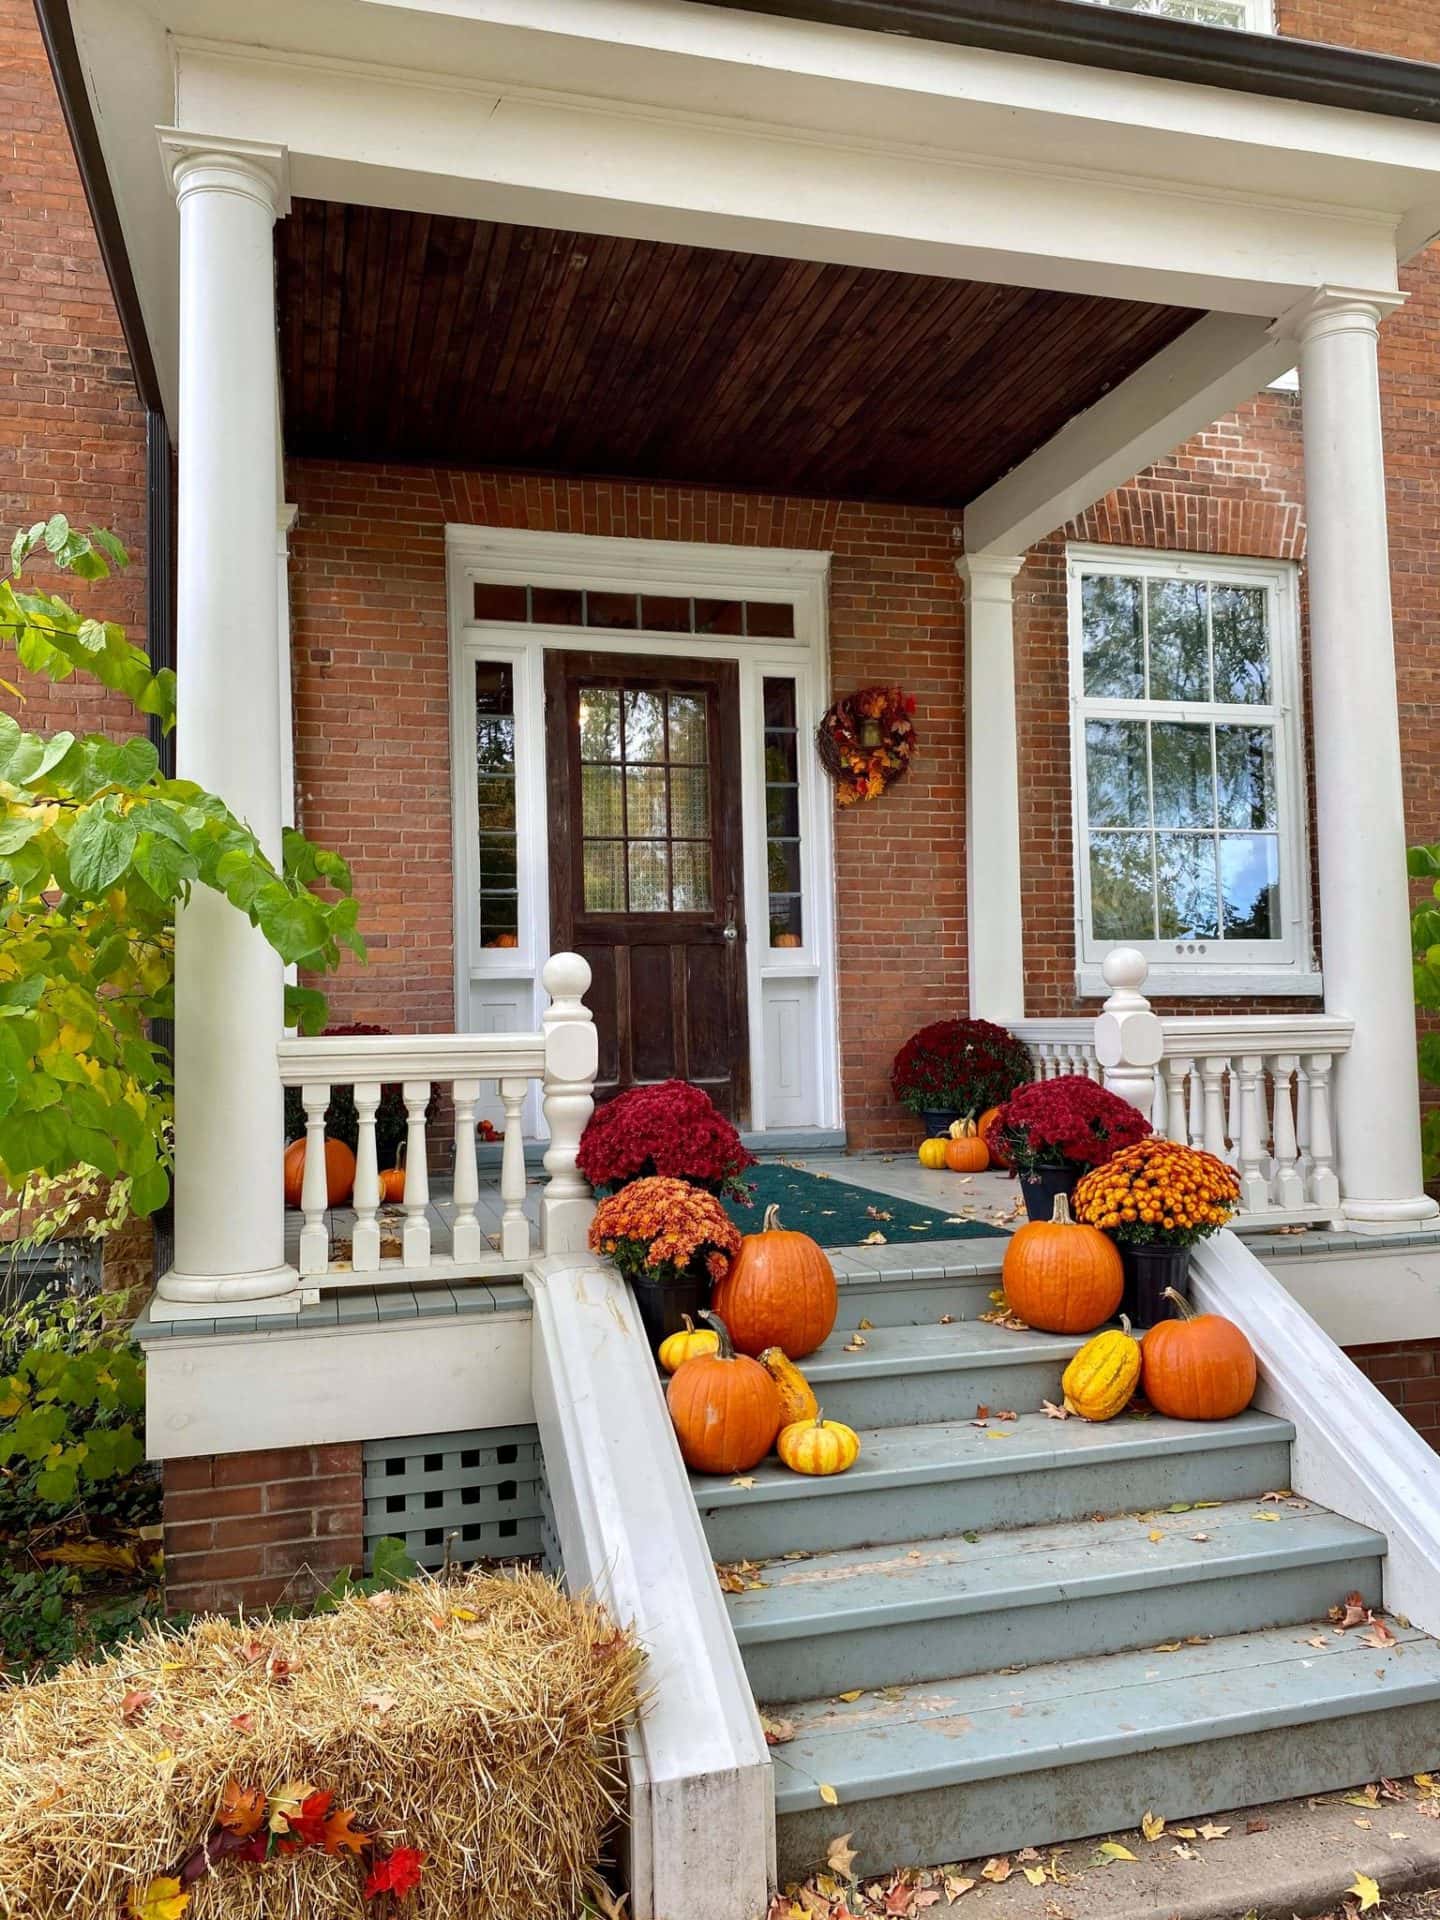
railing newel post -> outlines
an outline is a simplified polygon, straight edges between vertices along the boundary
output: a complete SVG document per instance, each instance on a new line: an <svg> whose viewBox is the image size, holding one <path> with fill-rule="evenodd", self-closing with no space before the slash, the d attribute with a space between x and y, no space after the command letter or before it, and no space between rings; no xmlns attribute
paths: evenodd
<svg viewBox="0 0 1440 1920"><path fill-rule="evenodd" d="M594 1089L598 1063L598 1039L592 1014L582 1001L593 977L588 963L576 953L553 954L543 969L542 980L550 1000L542 1019L545 1060L543 1107L551 1139L543 1160L549 1179L541 1202L542 1248L545 1253L579 1253L586 1248L595 1203L589 1186L576 1170L580 1139L594 1108Z"/></svg>

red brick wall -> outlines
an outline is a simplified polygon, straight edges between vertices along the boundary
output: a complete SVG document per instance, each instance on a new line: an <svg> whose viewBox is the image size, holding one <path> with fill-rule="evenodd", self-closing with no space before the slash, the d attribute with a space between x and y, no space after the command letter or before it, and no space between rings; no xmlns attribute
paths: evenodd
<svg viewBox="0 0 1440 1920"><path fill-rule="evenodd" d="M1424 1340L1395 1345L1376 1345L1348 1348L1348 1355L1433 1447L1440 1449L1440 1340Z"/></svg>
<svg viewBox="0 0 1440 1920"><path fill-rule="evenodd" d="M164 1466L164 1508L167 1605L171 1611L221 1611L308 1602L341 1568L360 1567L363 1559L361 1446L354 1443L249 1452L169 1461Z"/></svg>
<svg viewBox="0 0 1440 1920"><path fill-rule="evenodd" d="M964 1008L963 645L951 519L945 513L704 490L292 462L289 486L301 512L293 539L292 602L299 806L305 830L353 861L373 963L346 971L330 991L335 1018L376 1021L399 1030L449 1027L453 1022L448 694L443 528L447 521L555 531L833 550L831 610L833 678L837 691L896 677L918 696L922 749L912 773L880 803L838 813L839 976L847 1121L857 1144L908 1143L914 1130L889 1099L888 1069L897 1047L918 1024Z"/></svg>
<svg viewBox="0 0 1440 1920"><path fill-rule="evenodd" d="M13 528L63 510L77 525L103 524L117 532L138 562L126 575L94 589L67 582L67 594L98 614L123 622L144 642L144 417L131 380L128 358L30 1L0 0L0 342L0 527L6 551ZM77 676L58 689L23 674L23 724L38 731L61 727L143 731L144 724L124 702ZM0 675L15 677L8 659ZM0 635L0 659L9 653Z"/></svg>

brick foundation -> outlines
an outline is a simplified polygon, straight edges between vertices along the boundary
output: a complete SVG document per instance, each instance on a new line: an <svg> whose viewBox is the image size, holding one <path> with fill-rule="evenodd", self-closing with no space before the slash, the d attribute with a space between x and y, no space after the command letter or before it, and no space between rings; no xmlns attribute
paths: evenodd
<svg viewBox="0 0 1440 1920"><path fill-rule="evenodd" d="M1361 1346L1347 1349L1347 1355L1435 1449L1440 1450L1440 1338L1399 1344Z"/></svg>
<svg viewBox="0 0 1440 1920"><path fill-rule="evenodd" d="M359 1568L363 1559L361 1445L346 1444L274 1449L170 1461L163 1466L167 1606L173 1611L226 1611L308 1601L343 1567Z"/></svg>

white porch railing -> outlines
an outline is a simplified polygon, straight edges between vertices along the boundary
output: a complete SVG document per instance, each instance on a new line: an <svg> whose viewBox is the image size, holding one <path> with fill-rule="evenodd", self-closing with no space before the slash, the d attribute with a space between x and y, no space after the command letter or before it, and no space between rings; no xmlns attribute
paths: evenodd
<svg viewBox="0 0 1440 1920"><path fill-rule="evenodd" d="M298 1264L303 1286L332 1288L520 1274L535 1254L583 1252L593 1205L590 1189L575 1169L579 1140L592 1109L598 1046L592 1016L582 1000L591 978L589 965L575 954L558 954L549 959L541 977L551 1000L538 1033L288 1038L277 1047L281 1081L299 1089L307 1121ZM324 1145L326 1110L335 1086L351 1086L358 1117L353 1229L348 1260L333 1258ZM375 1119L384 1085L401 1087L407 1123L399 1254L383 1251ZM453 1112L453 1220L449 1250L433 1246L427 1110L435 1087L449 1088ZM499 1183L501 1218L495 1247L480 1222L476 1108L486 1084L495 1086L505 1119ZM523 1108L532 1083L540 1082L549 1143L543 1160L548 1178L541 1198L538 1248L527 1215Z"/></svg>
<svg viewBox="0 0 1440 1920"><path fill-rule="evenodd" d="M1103 1082L1147 1112L1157 1132L1215 1154L1235 1168L1242 1182L1238 1228L1336 1221L1340 1211L1343 1179L1334 1133L1333 1073L1352 1043L1354 1022L1332 1015L1157 1016L1141 992L1146 972L1142 956L1132 954L1106 977L1117 987L1099 1019L1025 1020L1012 1028L1030 1050L1037 1082L1075 1073Z"/></svg>

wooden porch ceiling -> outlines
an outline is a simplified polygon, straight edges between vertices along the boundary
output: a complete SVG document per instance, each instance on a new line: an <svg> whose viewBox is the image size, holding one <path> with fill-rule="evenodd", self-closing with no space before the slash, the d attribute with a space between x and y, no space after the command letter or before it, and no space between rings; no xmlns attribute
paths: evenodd
<svg viewBox="0 0 1440 1920"><path fill-rule="evenodd" d="M286 443L295 455L525 469L961 507L1194 323L1194 310L300 199L276 229Z"/></svg>

